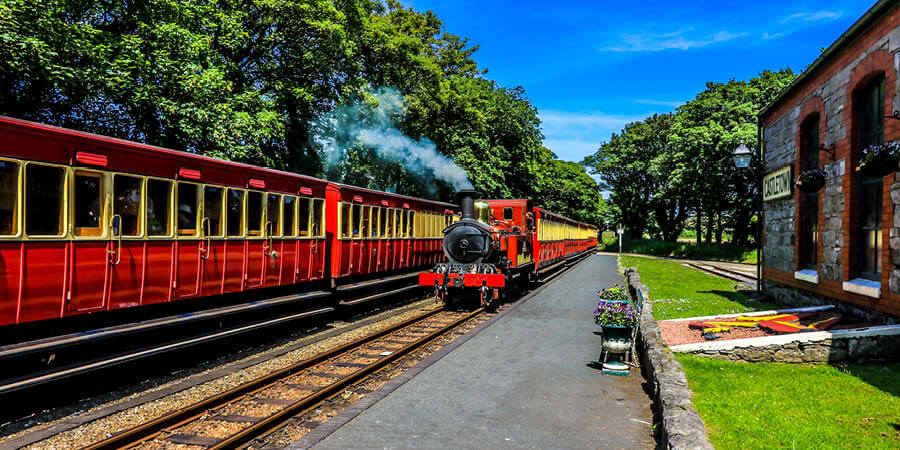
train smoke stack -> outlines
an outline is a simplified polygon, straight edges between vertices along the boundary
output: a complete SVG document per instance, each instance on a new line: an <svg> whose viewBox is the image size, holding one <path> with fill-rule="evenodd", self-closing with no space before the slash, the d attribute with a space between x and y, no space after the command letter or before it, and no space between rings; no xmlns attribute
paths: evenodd
<svg viewBox="0 0 900 450"><path fill-rule="evenodd" d="M474 219L475 217L474 205L475 199L476 194L477 194L475 190L467 189L458 191L459 200L462 212L462 219Z"/></svg>

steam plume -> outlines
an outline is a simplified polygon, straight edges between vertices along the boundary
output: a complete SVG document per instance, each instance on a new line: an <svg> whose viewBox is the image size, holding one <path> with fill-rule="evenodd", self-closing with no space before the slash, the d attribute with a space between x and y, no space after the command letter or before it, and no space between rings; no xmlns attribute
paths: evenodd
<svg viewBox="0 0 900 450"><path fill-rule="evenodd" d="M451 184L456 190L473 188L464 171L450 159L440 154L433 143L425 138L414 140L404 134L396 127L395 118L400 118L406 111L405 99L395 89L382 87L369 94L375 104L368 102L359 102L339 107L313 124L318 131L315 140L323 149L326 166L326 174L335 172L335 168L345 161L348 155L348 149L361 146L372 150L380 159L403 165L407 171L429 178L438 178Z"/></svg>

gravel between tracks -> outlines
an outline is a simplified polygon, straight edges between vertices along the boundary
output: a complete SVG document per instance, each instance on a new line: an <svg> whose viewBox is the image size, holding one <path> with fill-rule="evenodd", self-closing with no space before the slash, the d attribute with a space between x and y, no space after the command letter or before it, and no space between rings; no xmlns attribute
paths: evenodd
<svg viewBox="0 0 900 450"><path fill-rule="evenodd" d="M391 310L375 315L376 322L333 336L237 371L159 399L133 407L50 437L26 447L30 449L58 449L79 448L102 439L124 429L135 426L224 391L351 341L406 320L422 313L423 309L434 308L434 300L426 299L411 304L413 308L398 314ZM185 380L177 379L165 384L99 405L80 414L89 414L100 409L164 388ZM0 448L4 447L3 442L73 418L69 416L39 425L15 434L0 438ZM236 366L247 359L256 358L260 354L252 354L245 358L214 367L191 377L198 377L209 372L226 370L231 366ZM300 341L312 339L331 330L324 330L264 351L275 353ZM370 319L363 316L360 321Z"/></svg>

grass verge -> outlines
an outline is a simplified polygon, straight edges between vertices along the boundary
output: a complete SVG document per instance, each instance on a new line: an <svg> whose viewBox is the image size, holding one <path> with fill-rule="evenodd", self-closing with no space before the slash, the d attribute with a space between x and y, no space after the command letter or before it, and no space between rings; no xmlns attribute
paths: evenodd
<svg viewBox="0 0 900 450"><path fill-rule="evenodd" d="M739 363L679 354L678 359L684 366L693 395L693 403L706 424L711 443L718 449L819 448L900 448L900 364L878 365L849 365L845 367L796 365L776 363Z"/></svg>
<svg viewBox="0 0 900 450"><path fill-rule="evenodd" d="M697 244L692 242L671 242L649 239L623 240L622 251L626 253L648 254L649 255L681 258L726 261L756 264L756 249L749 249L738 245L706 243ZM602 243L599 247L600 251L618 252L618 241L614 235L610 236L604 233Z"/></svg>
<svg viewBox="0 0 900 450"><path fill-rule="evenodd" d="M735 282L703 273L695 269L683 266L677 262L648 258L622 255L620 261L621 267L636 267L643 283L649 287L653 302L653 314L658 320L743 312L759 310L772 309L774 305L756 300L734 290Z"/></svg>

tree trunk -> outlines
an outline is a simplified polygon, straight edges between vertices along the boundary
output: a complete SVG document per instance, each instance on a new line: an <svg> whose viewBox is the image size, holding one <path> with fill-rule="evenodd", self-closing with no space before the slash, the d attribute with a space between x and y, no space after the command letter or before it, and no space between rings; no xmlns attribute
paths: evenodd
<svg viewBox="0 0 900 450"><path fill-rule="evenodd" d="M702 215L700 207L698 205L696 213L695 225L696 229L696 241L698 245L702 243Z"/></svg>
<svg viewBox="0 0 900 450"><path fill-rule="evenodd" d="M722 226L722 221L721 212L716 214L716 223L715 238L716 244L722 244L722 237L723 233Z"/></svg>
<svg viewBox="0 0 900 450"><path fill-rule="evenodd" d="M708 244L712 242L712 237L714 226L714 217L715 213L711 212L707 215L707 220L705 238L705 242Z"/></svg>

